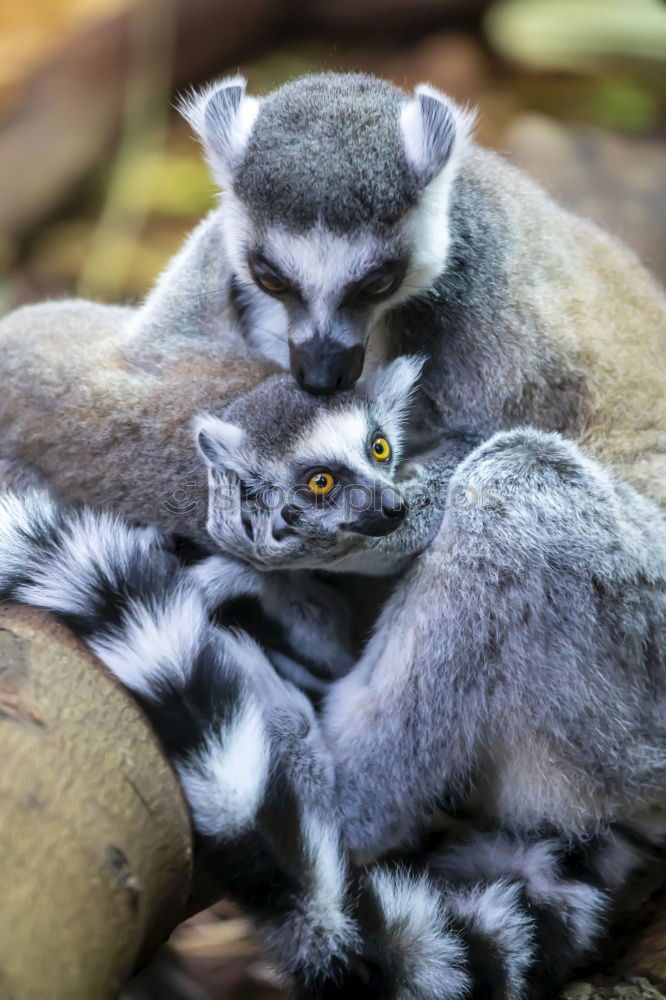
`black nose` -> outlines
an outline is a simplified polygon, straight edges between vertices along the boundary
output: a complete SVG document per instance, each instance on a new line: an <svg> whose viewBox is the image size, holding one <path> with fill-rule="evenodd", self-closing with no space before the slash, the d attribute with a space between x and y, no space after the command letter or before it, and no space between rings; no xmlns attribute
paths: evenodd
<svg viewBox="0 0 666 1000"><path fill-rule="evenodd" d="M300 518L300 512L298 508L291 504L285 504L281 511L281 517L287 525L292 526L296 524Z"/></svg>
<svg viewBox="0 0 666 1000"><path fill-rule="evenodd" d="M390 487L378 487L372 493L372 504L365 503L361 506L356 508L358 512L354 518L339 525L345 530L373 537L378 537L390 534L399 528L407 513L407 506L398 492ZM360 494L367 500L367 491Z"/></svg>
<svg viewBox="0 0 666 1000"><path fill-rule="evenodd" d="M361 343L350 346L341 345L332 338L322 337L312 337L299 345L290 344L290 363L292 374L302 388L313 394L328 395L349 388L358 380L362 372L365 352Z"/></svg>
<svg viewBox="0 0 666 1000"><path fill-rule="evenodd" d="M381 509L384 517L395 520L400 520L404 519L407 509L406 505L398 492L392 489L384 488L381 493Z"/></svg>

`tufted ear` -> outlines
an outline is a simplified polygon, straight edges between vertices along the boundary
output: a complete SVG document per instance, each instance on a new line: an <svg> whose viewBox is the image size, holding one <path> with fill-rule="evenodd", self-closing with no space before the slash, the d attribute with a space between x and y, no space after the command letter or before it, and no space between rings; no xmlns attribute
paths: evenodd
<svg viewBox="0 0 666 1000"><path fill-rule="evenodd" d="M400 125L407 159L422 186L426 185L441 171L468 139L474 120L474 115L460 107L443 94L426 84L421 84L416 88L415 96L404 104L401 114Z"/></svg>
<svg viewBox="0 0 666 1000"><path fill-rule="evenodd" d="M246 464L243 459L246 451L244 431L236 425L207 414L200 414L194 420L193 424L194 436L197 447L208 467L214 471L232 471L236 473L242 478L246 470Z"/></svg>
<svg viewBox="0 0 666 1000"><path fill-rule="evenodd" d="M236 166L241 159L259 110L260 99L246 96L246 80L241 76L235 76L209 85L200 91L194 91L179 101L178 110L185 117L199 137L216 180L225 187L231 184Z"/></svg>
<svg viewBox="0 0 666 1000"><path fill-rule="evenodd" d="M381 404L384 409L400 414L409 404L422 369L425 359L419 356L402 356L389 363L378 368L368 377L363 386L363 395L370 400Z"/></svg>

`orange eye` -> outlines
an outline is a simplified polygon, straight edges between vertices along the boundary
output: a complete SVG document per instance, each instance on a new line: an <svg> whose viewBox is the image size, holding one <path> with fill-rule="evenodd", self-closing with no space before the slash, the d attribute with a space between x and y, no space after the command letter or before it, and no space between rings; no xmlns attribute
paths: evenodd
<svg viewBox="0 0 666 1000"><path fill-rule="evenodd" d="M285 283L280 282L278 278L270 278L258 275L257 280L263 289L273 294L278 294L283 292L287 289Z"/></svg>
<svg viewBox="0 0 666 1000"><path fill-rule="evenodd" d="M391 456L391 448L388 441L382 436L378 436L373 442L371 448L373 456L378 462L387 462Z"/></svg>
<svg viewBox="0 0 666 1000"><path fill-rule="evenodd" d="M314 474L308 481L308 487L311 492L318 496L323 496L331 492L335 484L335 479L329 472L321 471Z"/></svg>

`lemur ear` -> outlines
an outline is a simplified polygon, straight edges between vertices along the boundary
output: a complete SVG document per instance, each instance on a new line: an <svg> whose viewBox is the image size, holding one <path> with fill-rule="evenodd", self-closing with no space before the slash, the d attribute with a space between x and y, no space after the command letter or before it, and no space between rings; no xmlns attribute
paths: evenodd
<svg viewBox="0 0 666 1000"><path fill-rule="evenodd" d="M399 412L406 408L413 394L425 360L422 356L400 356L393 361L376 369L365 382L363 388L363 394L370 400L381 403L382 407L388 411Z"/></svg>
<svg viewBox="0 0 666 1000"><path fill-rule="evenodd" d="M193 427L196 444L208 467L214 470L227 471L233 471L240 475L244 470L242 455L244 436L242 429L236 425L225 421L208 414L201 414L194 419Z"/></svg>
<svg viewBox="0 0 666 1000"><path fill-rule="evenodd" d="M422 186L426 185L441 171L468 139L474 119L474 115L458 106L446 96L427 84L419 84L416 89L414 98L407 102L402 108L400 124L407 159Z"/></svg>
<svg viewBox="0 0 666 1000"><path fill-rule="evenodd" d="M183 98L179 103L179 111L187 120L200 138L215 178L223 185L230 185L235 168L242 157L259 109L260 99L246 96L246 80L241 76L235 76L210 84L199 92L195 91Z"/></svg>

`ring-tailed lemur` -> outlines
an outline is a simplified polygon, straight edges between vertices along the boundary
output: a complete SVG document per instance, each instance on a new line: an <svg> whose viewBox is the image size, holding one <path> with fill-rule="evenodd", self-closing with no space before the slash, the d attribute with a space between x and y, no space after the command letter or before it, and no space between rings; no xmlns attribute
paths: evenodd
<svg viewBox="0 0 666 1000"><path fill-rule="evenodd" d="M542 994L563 981L600 941L617 901L633 878L664 846L666 783L665 551L644 543L659 512L632 490L609 478L558 435L526 430L494 436L454 471L438 537L401 577L358 664L324 696L320 722L301 693L279 679L254 643L209 624L209 608L242 592L262 594L268 575L249 565L241 571L221 555L187 572L157 543L109 518L61 512L48 501L5 499L0 508L0 596L51 608L75 629L145 705L178 768L208 863L226 890L252 912L275 955L308 997L393 995L401 1000L443 1000L482 991L509 998ZM373 508L369 527L397 522L391 458L401 452L400 422L418 366L404 360L381 372L363 394L344 393L325 401L305 394L286 378L266 382L228 410L223 421L202 418L196 436L211 470L210 531L258 565L334 564L369 525L346 483L364 486ZM437 807L464 811L477 831L414 860L407 855ZM373 858L392 848L402 852L402 863L379 861L359 869L354 858Z"/></svg>

